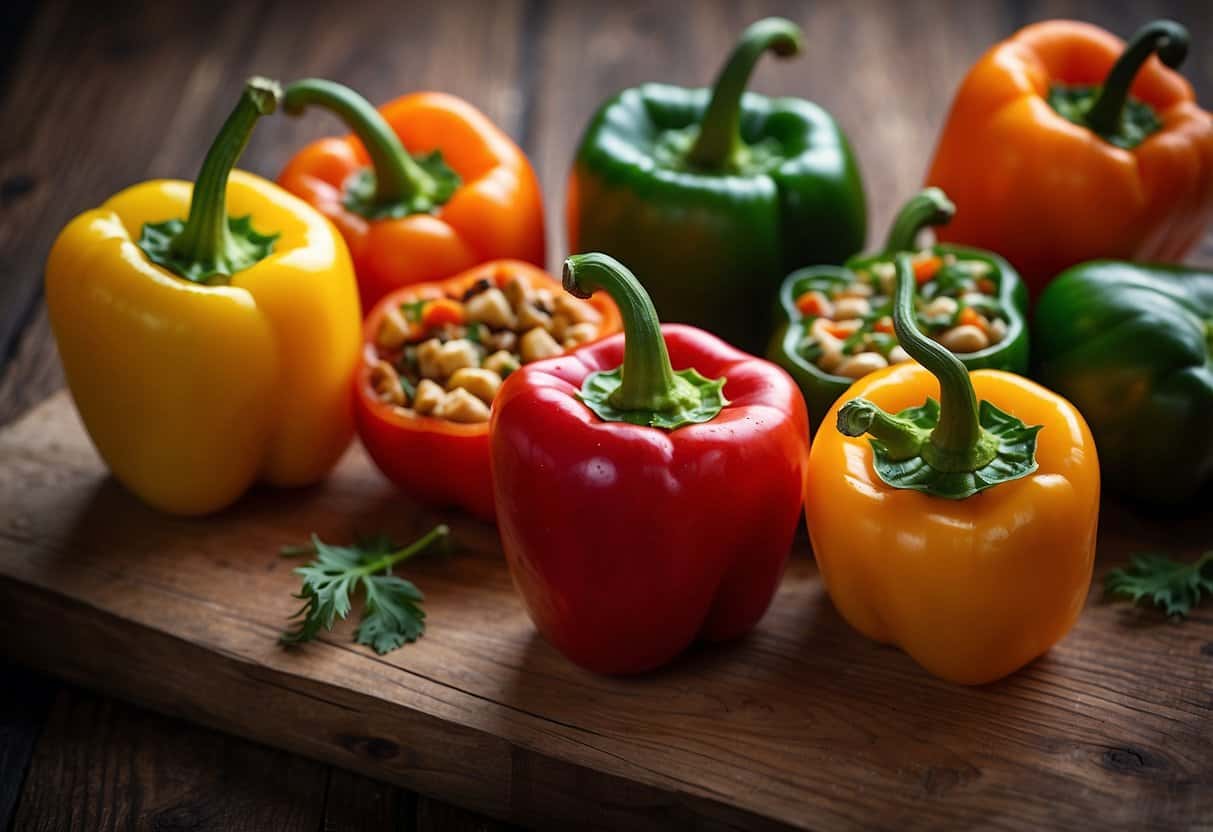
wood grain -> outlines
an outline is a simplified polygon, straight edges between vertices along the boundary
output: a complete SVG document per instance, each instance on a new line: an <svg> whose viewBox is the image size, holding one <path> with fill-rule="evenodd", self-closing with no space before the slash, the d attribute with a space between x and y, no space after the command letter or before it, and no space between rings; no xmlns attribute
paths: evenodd
<svg viewBox="0 0 1213 832"><path fill-rule="evenodd" d="M396 503L356 459L343 480L294 504L267 493L238 517L270 526L222 555L234 535L191 545L192 524L137 528L145 519L78 449L60 459L44 442L0 445L0 548L8 559L52 525L47 545L20 557L25 577L0 579L6 637L0 650L165 711L234 731L257 718L245 713L211 714L196 701L223 692L291 715L335 708L344 733L283 744L317 757L443 795L474 793L498 816L551 821L589 803L608 807L596 817L603 827L630 819L653 826L757 824L762 818L721 808L718 794L749 790L760 803L805 791L802 826L1087 825L1085 811L1121 827L1182 828L1212 817L1207 749L1213 645L1207 617L1176 629L1148 613L1094 606L1075 635L1026 675L982 693L939 690L895 652L867 645L841 626L802 557L761 632L733 651L759 651L756 664L734 671L727 656L695 655L663 678L656 698L570 679L512 606L486 529L464 530L477 551L423 569L427 591L441 590L447 616L504 621L512 631L460 637L434 633L402 662L438 669L425 685L404 673L423 699L459 691L458 716L481 709L491 732L508 725L509 735L482 768L461 760L435 772L381 757L443 732L428 721L405 720L326 694L327 680L298 677L297 666L330 659L292 656L290 687L265 693L280 669L247 659L254 644L270 652L289 582L268 553L313 529L306 513L335 496L341 506L320 513L334 536L387 524L404 534L430 519ZM810 97L828 107L850 133L864 170L875 238L903 195L917 186L954 86L986 45L1034 19L1084 17L1125 36L1145 19L1166 15L1187 23L1197 44L1183 69L1207 107L1213 96L1213 18L1206 0L1112 4L1088 0L954 0L950 2L757 2L680 4L448 0L440 4L252 0L14 3L0 9L0 121L15 128L0 133L0 426L63 385L40 297L42 263L56 231L71 216L130 183L152 176L191 176L240 79L249 74L335 76L380 101L409 89L437 87L469 98L519 140L535 161L548 198L550 258L562 257L564 178L583 123L604 96L639 81L707 84L739 27L765 13L790 16L808 31L807 53L793 62L763 61L754 81L757 90ZM85 788L71 810L45 774L65 759L92 760L95 772L125 772L129 789L106 791L112 814L147 829L159 815L133 811L142 793L167 794L154 785L184 730L224 760L250 754L244 742L68 692L55 698L56 726L79 707L104 720L143 724L125 768L105 762L112 731L47 731L37 742L39 776L26 783L21 806L53 807L62 823L104 825ZM173 664L230 623L200 625L217 607L205 592L187 603L196 630L150 638L144 619L105 607L116 599L172 610L200 582L245 578L250 558L269 570L235 615L252 617L238 649L219 652L221 672L151 678L156 663ZM497 828L481 817L339 770L324 772L323 829ZM24 767L41 728L45 701L59 687L18 674L0 674L0 827L5 829ZM339 128L331 119L266 120L243 164L271 177L296 146ZM1107 508L1101 569L1136 545L1170 545L1166 518L1148 520ZM28 575L46 558L73 562L98 528L106 531L66 612L62 595L31 590ZM245 814L292 828L271 785L246 766ZM564 755L569 747L616 760L623 774L593 779ZM177 766L185 799L196 792L225 807L211 772ZM676 762L726 785L723 791L667 783ZM81 476L94 485L66 503L45 495ZM29 475L46 502L8 500ZM82 633L106 648L86 662L74 656ZM343 635L321 648L367 662ZM177 572L172 559L183 550L211 566ZM1202 521L1178 545L1207 546L1209 523ZM382 685L402 674L391 661L370 673ZM448 756L478 758L477 740L447 749ZM464 600L461 582L481 580L491 589ZM1192 261L1213 264L1213 233ZM635 698L644 718L611 712ZM52 646L24 635L46 631L63 637ZM157 828L178 828L173 816L167 801ZM495 794L474 784L501 771ZM777 682L790 690L767 701L762 692ZM147 656L130 657L129 638L147 646ZM907 701L890 701L887 690L912 689ZM366 498L378 506L342 520ZM788 749L762 750L786 732ZM410 740L383 745L389 728ZM813 769L803 786L791 772ZM128 527L107 526L110 511Z"/></svg>
<svg viewBox="0 0 1213 832"><path fill-rule="evenodd" d="M409 575L427 592L430 632L417 644L381 658L351 643L349 626L303 650L285 652L275 641L293 607L291 565L276 556L277 546L315 532L332 541L383 528L405 539L435 519L400 500L355 448L326 485L287 495L264 490L210 522L164 518L145 509L107 478L61 395L0 436L0 563L0 652L90 686L506 819L545 827L579 820L598 827L928 828L996 822L1014 826L1075 825L1097 817L1107 828L1182 827L1213 815L1213 615L1204 610L1177 627L1150 611L1092 601L1075 631L1045 658L1004 682L973 690L931 680L899 651L867 642L844 625L831 608L810 560L800 548L772 609L752 637L723 649L695 651L670 669L641 679L605 679L574 669L536 636L516 599L489 527L454 518L460 551L411 565ZM1109 504L1101 531L1099 573L1141 548L1160 547L1188 554L1209 543L1213 517L1190 518L1182 525Z"/></svg>

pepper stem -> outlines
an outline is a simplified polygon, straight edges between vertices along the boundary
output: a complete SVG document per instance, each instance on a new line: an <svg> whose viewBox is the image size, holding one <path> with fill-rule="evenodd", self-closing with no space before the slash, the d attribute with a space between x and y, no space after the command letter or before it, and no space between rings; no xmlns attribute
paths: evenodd
<svg viewBox="0 0 1213 832"><path fill-rule="evenodd" d="M625 348L621 382L608 399L610 406L623 411L672 411L687 404L689 394L695 396L674 372L654 305L637 279L626 267L610 256L600 253L588 253L571 256L565 260L563 270L563 287L576 297L586 299L596 290L605 290L619 308L625 336Z"/></svg>
<svg viewBox="0 0 1213 832"><path fill-rule="evenodd" d="M913 456L915 442L924 461L937 471L948 472L974 471L986 465L998 455L998 441L984 430L980 423L976 397L967 369L952 352L920 331L914 306L915 280L909 255L903 253L896 256L897 278L893 314L894 327L899 343L907 353L936 377L940 383L939 421L924 442L922 429L901 418L886 413L873 404L860 399L849 401L838 413L838 430L846 435L857 436L870 431L889 448L890 456Z"/></svg>
<svg viewBox="0 0 1213 832"><path fill-rule="evenodd" d="M241 98L223 125L207 153L193 188L188 217L181 230L169 243L169 253L182 262L204 265L210 273L230 275L238 270L234 264L240 259L240 246L231 233L226 205L227 184L231 172L248 143L254 126L260 117L275 112L282 92L276 81L254 76L247 81Z"/></svg>
<svg viewBox="0 0 1213 832"><path fill-rule="evenodd" d="M1085 115L1084 121L1092 131L1100 135L1110 135L1116 133L1120 127L1130 88L1145 61L1156 52L1163 64L1171 68L1177 68L1186 57L1190 41L1188 30L1177 22L1163 19L1147 23L1133 36L1107 76L1097 98Z"/></svg>
<svg viewBox="0 0 1213 832"><path fill-rule="evenodd" d="M726 170L734 165L743 145L740 132L741 100L758 59L768 50L783 58L799 54L802 45L801 29L789 20L771 17L760 20L747 27L717 78L708 108L701 123L699 133L686 158L692 165L705 170Z"/></svg>
<svg viewBox="0 0 1213 832"><path fill-rule="evenodd" d="M404 148L399 138L376 108L355 91L343 85L324 79L308 78L291 83L286 87L283 102L284 111L291 115L300 115L310 106L318 106L335 114L361 141L371 159L375 182L370 208L378 208L421 198L438 202L439 184Z"/></svg>
<svg viewBox="0 0 1213 832"><path fill-rule="evenodd" d="M928 187L909 199L899 211L888 233L883 252L879 256L891 258L899 253L915 250L915 242L918 235L924 228L948 224L955 214L956 208L943 191L936 187Z"/></svg>

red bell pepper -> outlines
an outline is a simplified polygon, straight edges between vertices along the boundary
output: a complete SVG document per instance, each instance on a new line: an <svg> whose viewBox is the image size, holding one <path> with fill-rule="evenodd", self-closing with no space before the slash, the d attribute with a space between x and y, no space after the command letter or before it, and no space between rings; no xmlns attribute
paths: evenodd
<svg viewBox="0 0 1213 832"><path fill-rule="evenodd" d="M539 632L572 661L592 671L613 674L642 672L666 663L699 638L714 641L736 637L751 629L769 606L785 565L799 514L808 450L808 425L804 403L790 377L779 367L741 352L705 331L686 326L659 324L653 305L633 275L618 262L602 254L583 254L565 260L564 289L581 298L601 288L617 302L625 332L559 357L536 362L507 378L494 403L490 433L494 489L503 546L516 585Z"/></svg>

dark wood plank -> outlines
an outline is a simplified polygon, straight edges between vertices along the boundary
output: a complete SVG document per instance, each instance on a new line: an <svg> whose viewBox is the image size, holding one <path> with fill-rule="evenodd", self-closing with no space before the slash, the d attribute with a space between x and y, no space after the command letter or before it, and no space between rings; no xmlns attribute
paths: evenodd
<svg viewBox="0 0 1213 832"><path fill-rule="evenodd" d="M429 798L422 797L417 800L416 832L504 832L517 828L504 823L480 816L458 807Z"/></svg>
<svg viewBox="0 0 1213 832"><path fill-rule="evenodd" d="M593 828L918 828L996 823L1013 827L1078 826L1097 817L1104 828L1185 827L1213 814L1213 658L1213 614L1202 610L1178 627L1151 611L1099 602L1099 577L1134 551L1162 548L1190 557L1213 538L1213 514L1175 518L1105 504L1096 579L1088 606L1073 632L1048 655L1006 680L981 688L959 688L930 678L899 651L867 642L838 618L804 549L799 545L771 610L751 637L731 646L699 650L661 672L638 679L602 679L574 668L536 636L514 593L491 528L454 517L458 553L410 563L409 575L426 593L430 630L422 641L381 658L352 644L350 624L304 650L284 652L275 639L294 606L295 580L275 549L314 530L326 539L347 540L358 530L383 529L404 539L435 519L403 502L355 448L326 485L289 495L260 490L220 517L199 521L164 517L147 510L107 479L63 396L0 435L0 453L12 461L0 474L0 653L152 707L323 760L497 817L533 825L587 824Z"/></svg>
<svg viewBox="0 0 1213 832"><path fill-rule="evenodd" d="M391 785L371 780L341 769L329 768L322 832L393 832L397 830L411 830L415 829L416 797Z"/></svg>
<svg viewBox="0 0 1213 832"><path fill-rule="evenodd" d="M52 694L60 685L43 675L5 661L0 661L0 829L9 829L15 812L35 745L42 733Z"/></svg>
<svg viewBox="0 0 1213 832"><path fill-rule="evenodd" d="M201 729L68 687L55 698L44 736L32 761L14 829L55 832L63 830L182 830L315 832L323 819L326 773L323 766L291 755Z"/></svg>

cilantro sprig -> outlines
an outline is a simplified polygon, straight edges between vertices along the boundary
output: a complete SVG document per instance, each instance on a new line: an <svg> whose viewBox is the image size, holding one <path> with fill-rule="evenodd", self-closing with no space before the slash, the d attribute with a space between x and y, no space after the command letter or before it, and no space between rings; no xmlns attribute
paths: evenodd
<svg viewBox="0 0 1213 832"><path fill-rule="evenodd" d="M302 578L302 588L296 596L305 603L291 618L296 620L294 628L283 633L280 641L285 645L301 644L315 639L321 630L331 630L336 620L347 618L352 608L351 597L361 586L365 597L362 616L354 637L357 643L370 646L381 655L422 637L425 627L424 596L412 582L392 574L393 567L447 539L451 530L445 525L439 525L403 549L384 536L363 539L350 546L327 545L314 534L309 545L284 547L281 555L288 557L315 555L315 560L293 571Z"/></svg>
<svg viewBox="0 0 1213 832"><path fill-rule="evenodd" d="M1129 567L1114 569L1105 576L1105 594L1130 598L1136 603L1145 599L1164 610L1168 616L1184 617L1206 597L1213 597L1213 551L1208 551L1193 563L1178 563L1161 554L1145 553L1134 555Z"/></svg>

